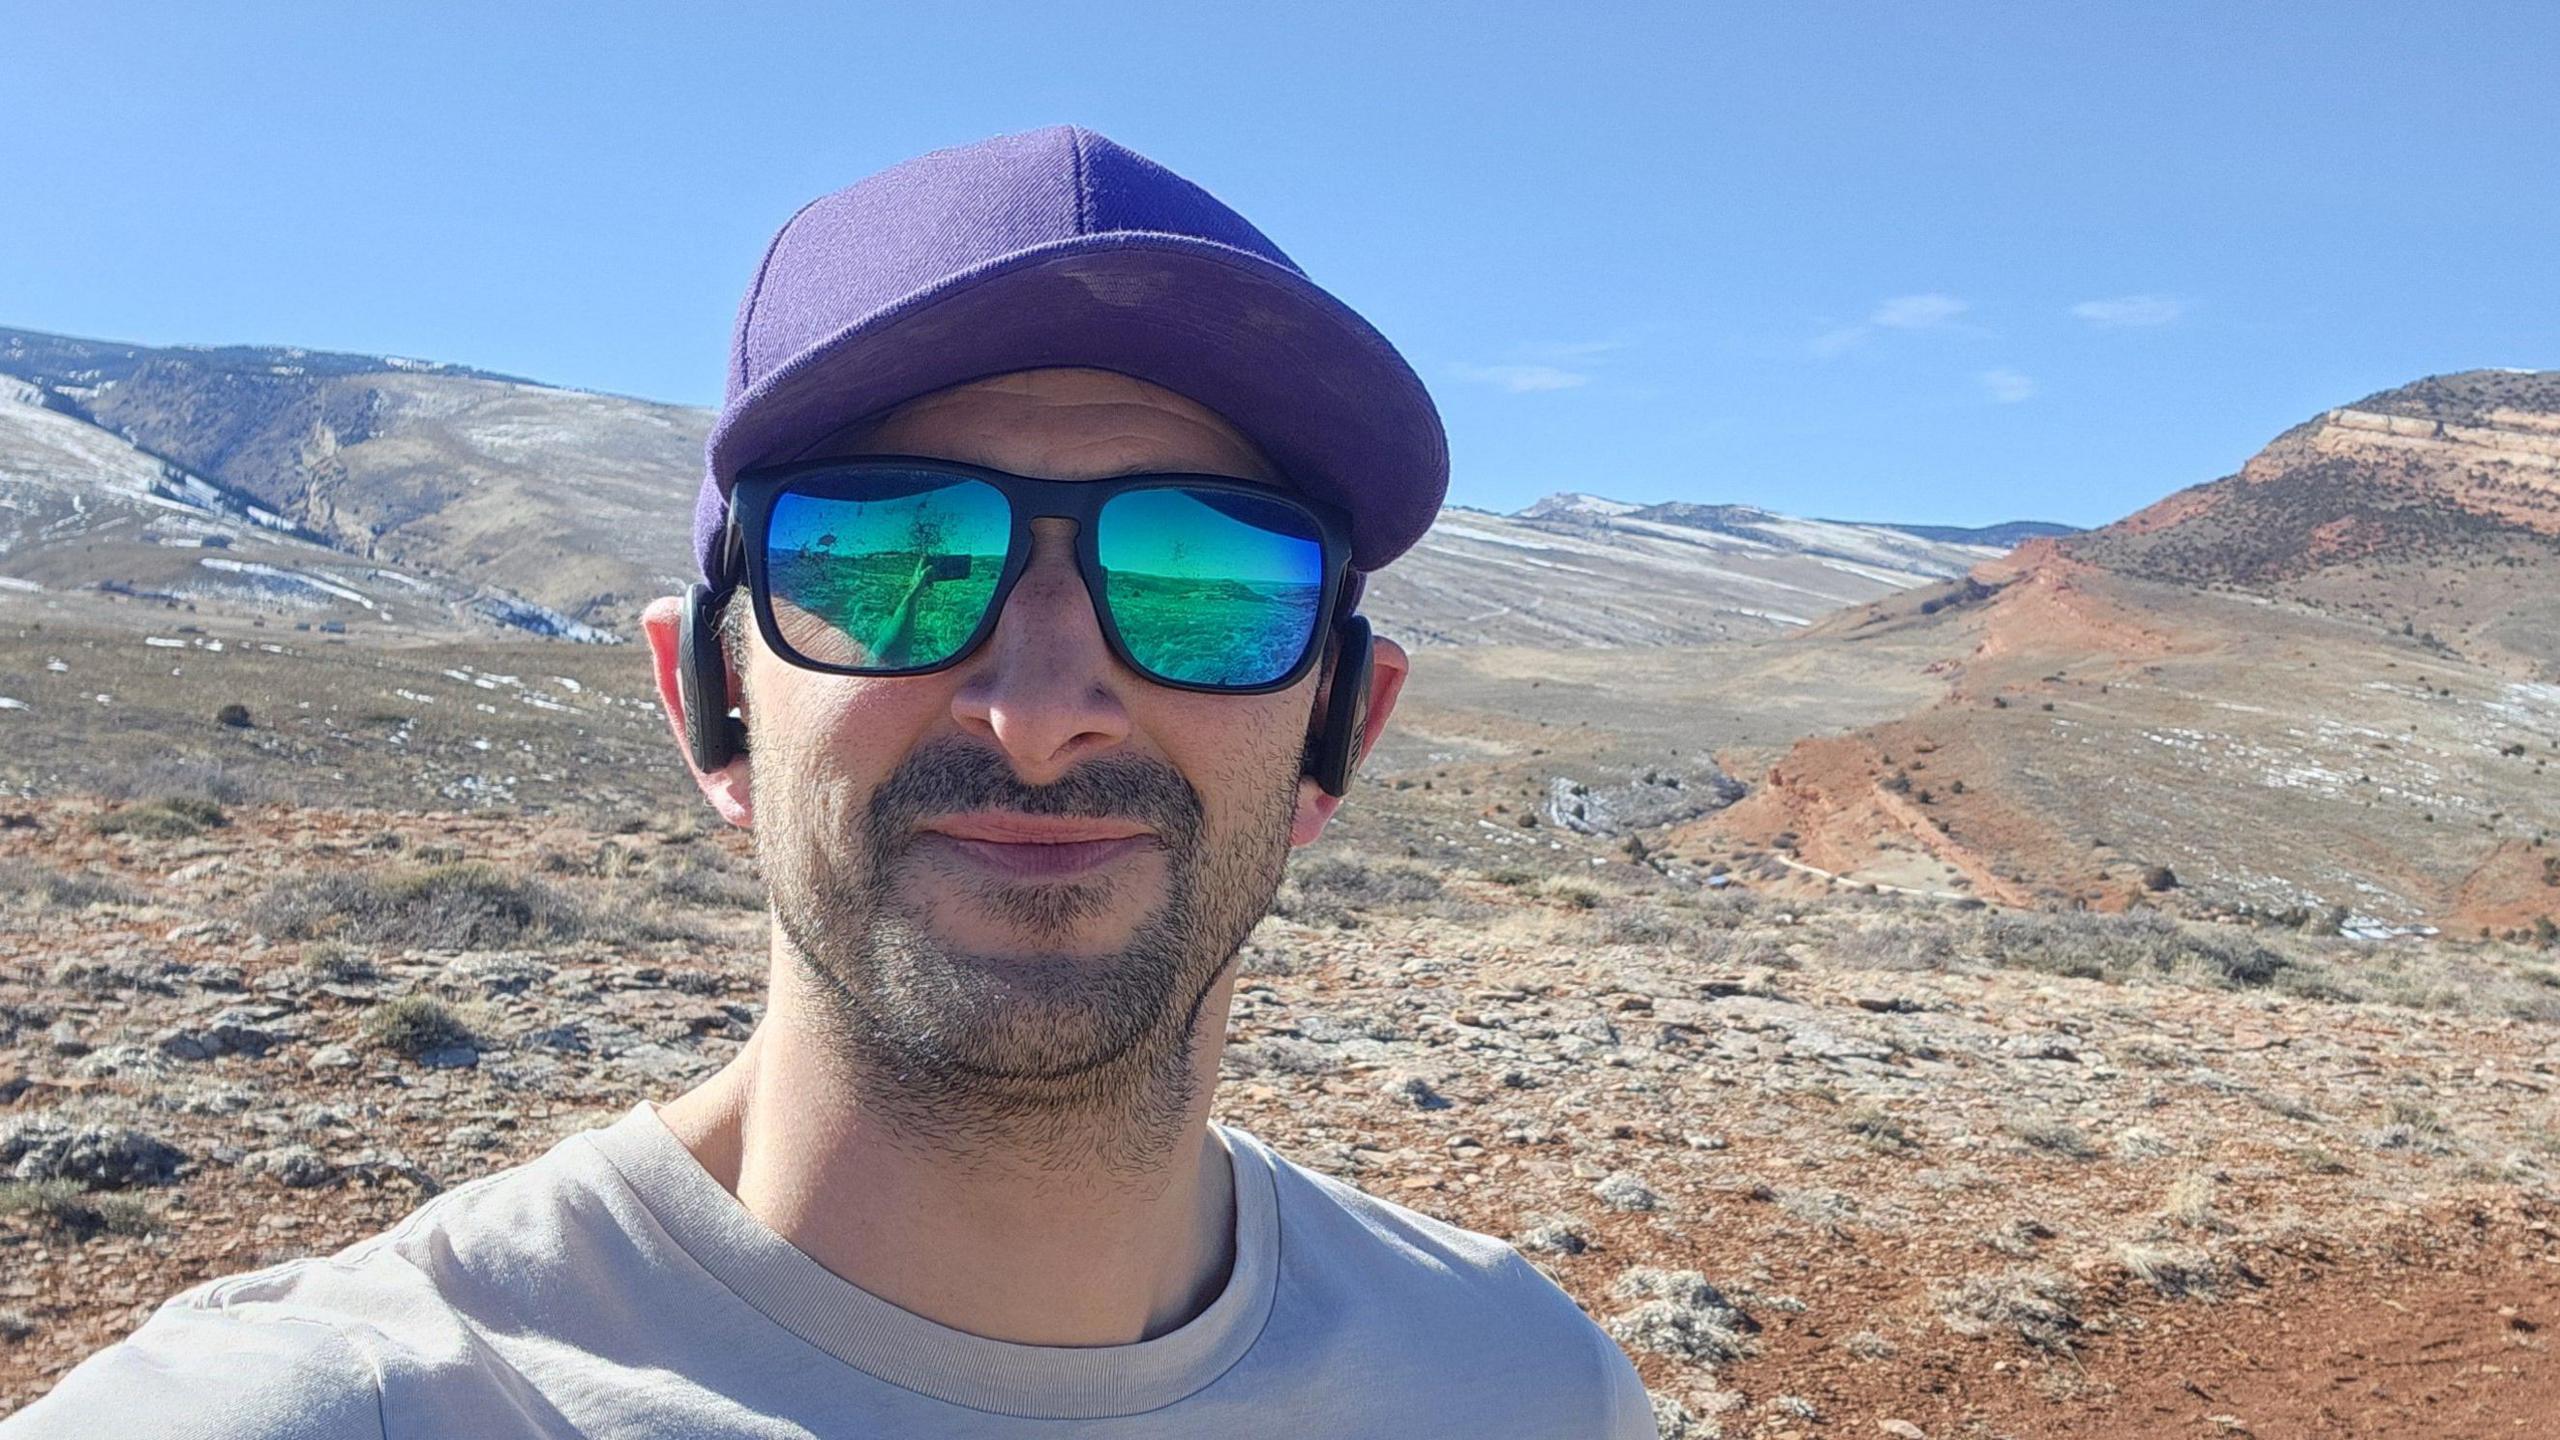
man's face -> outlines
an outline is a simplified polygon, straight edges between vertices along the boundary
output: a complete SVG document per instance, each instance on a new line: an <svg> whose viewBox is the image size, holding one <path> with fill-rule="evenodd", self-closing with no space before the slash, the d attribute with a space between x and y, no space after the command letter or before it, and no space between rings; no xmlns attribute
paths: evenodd
<svg viewBox="0 0 2560 1440"><path fill-rule="evenodd" d="M1187 1072L1199 1005L1276 891L1291 837L1310 838L1332 806L1299 772L1319 675L1261 696L1204 695L1155 685L1122 666L1109 651L1072 558L1073 522L1036 520L1035 552L986 644L956 667L927 676L864 679L801 670L752 643L742 682L757 851L781 929L861 1068L918 1100L1002 1099L1010 1111L1117 1103ZM1052 480L1090 480L1149 470L1278 480L1251 445L1203 407L1144 382L1093 370L1045 370L975 382L903 405L836 452L934 456Z"/></svg>

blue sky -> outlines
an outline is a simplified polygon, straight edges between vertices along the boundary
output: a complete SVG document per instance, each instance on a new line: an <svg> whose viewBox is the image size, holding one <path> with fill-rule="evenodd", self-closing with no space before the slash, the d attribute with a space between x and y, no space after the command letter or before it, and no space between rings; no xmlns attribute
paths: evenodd
<svg viewBox="0 0 2560 1440"><path fill-rule="evenodd" d="M1435 392L1453 437L1455 501L1509 509L1551 490L1746 503L1833 517L1978 523L2023 516L2096 524L2220 473L2311 412L2426 374L2479 366L2560 367L2560 5L2506 4L1538 5L909 5L129 5L12 6L0 66L11 122L0 157L0 325L154 343L264 342L421 356L657 399L714 403L737 298L771 230L805 199L919 151L1062 120L1087 124L1186 173L1232 203L1398 343Z"/></svg>

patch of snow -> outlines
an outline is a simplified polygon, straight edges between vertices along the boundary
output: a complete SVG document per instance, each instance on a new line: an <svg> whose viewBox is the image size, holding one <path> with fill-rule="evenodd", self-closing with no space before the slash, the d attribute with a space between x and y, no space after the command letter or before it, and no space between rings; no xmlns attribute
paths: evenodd
<svg viewBox="0 0 2560 1440"><path fill-rule="evenodd" d="M202 557L197 562L200 566L221 572L246 575L278 585L313 590L355 603L370 611L377 608L373 600L352 588L310 575L258 562L237 560L224 557Z"/></svg>
<svg viewBox="0 0 2560 1440"><path fill-rule="evenodd" d="M1546 551L1558 548L1554 544L1467 526L1455 525L1443 521L1433 527L1431 534L1440 537L1454 537L1519 548Z"/></svg>
<svg viewBox="0 0 2560 1440"><path fill-rule="evenodd" d="M502 591L489 591L474 599L473 607L498 623L545 636L589 644L624 644L624 637L577 621L536 603Z"/></svg>

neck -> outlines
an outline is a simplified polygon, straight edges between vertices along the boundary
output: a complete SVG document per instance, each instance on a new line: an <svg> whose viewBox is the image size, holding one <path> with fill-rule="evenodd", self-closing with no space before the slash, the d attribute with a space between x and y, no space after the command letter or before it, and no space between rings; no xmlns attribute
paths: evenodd
<svg viewBox="0 0 2560 1440"><path fill-rule="evenodd" d="M1235 972L1229 966L1200 1007L1190 1049L1192 1079L1178 1143L1167 1145L1109 1133L1114 1117L1095 1116L1087 1134L1065 1121L1035 1144L982 1144L955 1151L946 1135L922 1136L898 1124L895 1106L864 1101L877 1081L862 1075L858 1058L831 1053L827 1029L794 966L776 964L766 1018L735 1059L705 1083L658 1110L696 1159L758 1220L839 1276L898 1307L967 1333L1017 1343L1056 1346L1122 1345L1176 1330L1217 1298L1233 1262L1233 1190L1227 1154L1206 1122Z"/></svg>

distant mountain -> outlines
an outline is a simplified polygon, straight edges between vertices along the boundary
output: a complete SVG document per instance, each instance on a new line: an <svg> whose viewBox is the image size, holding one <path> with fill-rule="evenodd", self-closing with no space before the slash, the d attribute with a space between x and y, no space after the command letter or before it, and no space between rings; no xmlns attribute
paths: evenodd
<svg viewBox="0 0 2560 1440"><path fill-rule="evenodd" d="M18 381L18 403L62 415L186 479L183 485L223 499L199 521L269 515L285 533L418 579L485 611L550 634L627 634L648 597L682 587L690 568L689 521L709 411L555 388L458 365L277 347L144 347L0 330L0 374ZM100 575L113 583L159 583L161 565L143 565L155 577ZM69 484L80 471L33 472ZM45 534L57 549L69 531ZM10 564L43 565L12 553Z"/></svg>
<svg viewBox="0 0 2560 1440"><path fill-rule="evenodd" d="M529 384L519 378L441 362L277 346L186 346L152 347L0 328L0 370L53 392L82 400L156 362L181 359L211 371L328 379L393 371Z"/></svg>
<svg viewBox="0 0 2560 1440"><path fill-rule="evenodd" d="M1955 579L1844 609L1801 635L1807 670L1869 674L1872 692L1926 681L1931 698L1897 719L1800 739L1767 768L1747 798L1685 838L1775 851L1775 870L2044 906L2161 904L2297 920L2376 936L2414 928L2515 933L2560 916L2560 773L2560 373L2473 371L2385 391L2288 429L2232 476L2188 489L2107 527L2061 538L2035 538Z"/></svg>
<svg viewBox="0 0 2560 1440"><path fill-rule="evenodd" d="M21 380L0 375L0 566L0 591L43 596L49 609L69 603L237 614L271 619L277 626L375 633L462 635L514 631L565 639L607 641L618 638L536 604L513 591L352 556L252 495L209 479L47 404L54 397Z"/></svg>
<svg viewBox="0 0 2560 1440"><path fill-rule="evenodd" d="M1615 500L1587 493L1567 491L1551 494L1514 513L1516 518L1536 520L1545 519L1597 519L1627 514L1645 508L1639 504Z"/></svg>
<svg viewBox="0 0 2560 1440"><path fill-rule="evenodd" d="M1966 544L2012 547L2028 539L2057 537L2080 533L2080 527L2040 521L2013 521L1982 527L1966 527L1888 523L1886 527L1927 539Z"/></svg>
<svg viewBox="0 0 2560 1440"><path fill-rule="evenodd" d="M1643 505L1580 492L1552 494L1510 515L1450 506L1412 552L1371 579L1369 610L1389 633L1421 643L1601 646L1665 645L1777 634L1806 625L1837 608L1958 574L2001 553L1999 547L1925 540L1893 527L1802 519L1750 507L1673 502Z"/></svg>
<svg viewBox="0 0 2560 1440"><path fill-rule="evenodd" d="M509 625L551 635L628 638L644 602L690 581L689 521L710 411L557 388L463 366L284 347L148 347L0 329L0 474L29 487L18 531L0 554L0 567L29 583L147 595L160 604L265 607L300 621L405 633L446 625ZM1389 632L1422 644L1659 645L1774 634L1809 624L1836 608L1959 574L2004 548L1995 541L1931 538L1902 527L1801 519L1745 506L1634 502L1564 491L1508 516L1452 506L1413 554L1374 579L1367 608Z"/></svg>

